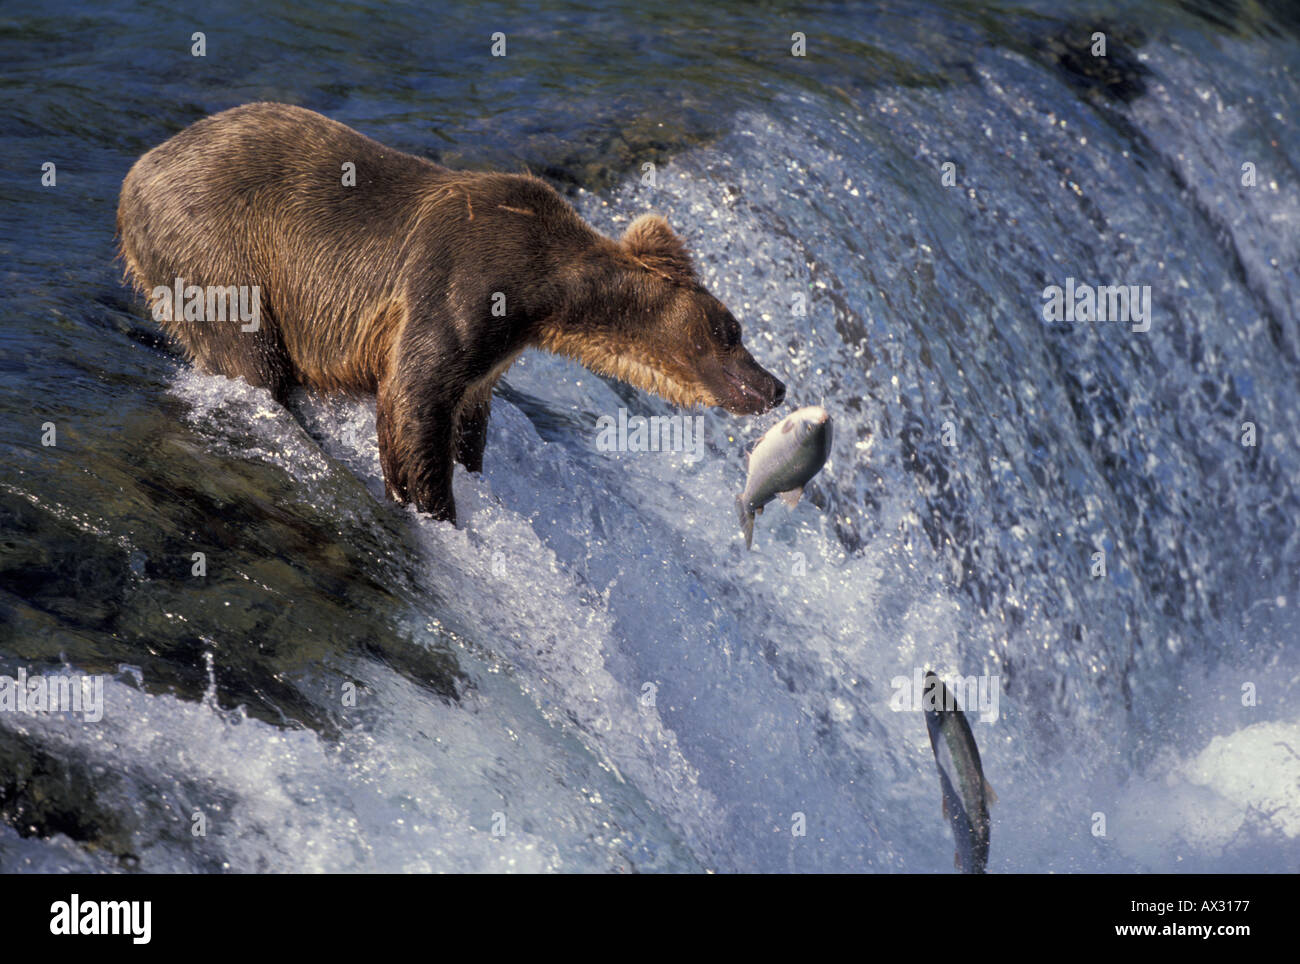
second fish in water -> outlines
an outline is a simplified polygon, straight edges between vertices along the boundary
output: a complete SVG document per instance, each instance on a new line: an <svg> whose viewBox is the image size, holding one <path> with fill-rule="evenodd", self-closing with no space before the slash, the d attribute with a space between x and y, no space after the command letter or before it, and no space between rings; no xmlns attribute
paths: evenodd
<svg viewBox="0 0 1300 964"><path fill-rule="evenodd" d="M737 498L738 515L747 546L752 548L754 519L772 499L779 495L788 506L794 507L801 497L804 485L819 472L829 457L832 443L832 421L826 410L818 406L809 406L793 412L766 432L747 457L748 477L744 490Z"/></svg>

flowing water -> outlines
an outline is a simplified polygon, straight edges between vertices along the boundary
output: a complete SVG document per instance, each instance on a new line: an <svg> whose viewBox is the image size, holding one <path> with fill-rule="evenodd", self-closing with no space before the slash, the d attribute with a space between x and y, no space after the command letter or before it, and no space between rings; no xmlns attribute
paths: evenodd
<svg viewBox="0 0 1300 964"><path fill-rule="evenodd" d="M892 680L921 669L998 678L999 716L974 728L993 787L991 871L1286 871L1300 861L1300 448L1300 16L1285 2L797 4L498 3L441 10L396 3L215 5L198 18L162 4L104 3L94 11L56 1L10 10L0 24L5 174L0 271L0 674L102 674L103 717L0 711L0 870L951 871L953 849L923 717L891 710ZM454 166L532 171L551 180L598 229L614 234L645 210L662 213L689 242L705 282L736 313L756 359L787 382L792 404L825 404L837 421L833 458L795 510L769 506L746 553L734 512L745 450L775 420L704 413L704 455L599 451L599 416L670 414L667 404L547 354L526 354L497 388L483 477L456 474L459 529L383 501L372 400L295 396L290 411L243 383L197 373L169 350L115 263L114 214L120 181L136 156L205 114L256 99L313 107L382 141ZM1043 322L1044 288L1077 284L1151 286L1151 325ZM488 56L493 31L506 34L507 57ZM190 56L193 32L205 32L206 57Z"/></svg>

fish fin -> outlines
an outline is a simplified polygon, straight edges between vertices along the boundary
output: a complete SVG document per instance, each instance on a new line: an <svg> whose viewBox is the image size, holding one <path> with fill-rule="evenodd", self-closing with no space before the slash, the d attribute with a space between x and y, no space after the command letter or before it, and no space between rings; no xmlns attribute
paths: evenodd
<svg viewBox="0 0 1300 964"><path fill-rule="evenodd" d="M793 509L798 503L803 493L803 488L799 487L785 492L779 493L781 499L789 508Z"/></svg>
<svg viewBox="0 0 1300 964"><path fill-rule="evenodd" d="M993 788L985 778L983 781L983 785L986 798L986 802L990 805L994 804L998 802L998 798Z"/></svg>
<svg viewBox="0 0 1300 964"><path fill-rule="evenodd" d="M752 539L755 515L747 507L742 494L737 496L736 502L739 520L742 531L744 535L747 549L752 549Z"/></svg>
<svg viewBox="0 0 1300 964"><path fill-rule="evenodd" d="M951 817L946 794L942 798L942 812L945 820L950 819Z"/></svg>

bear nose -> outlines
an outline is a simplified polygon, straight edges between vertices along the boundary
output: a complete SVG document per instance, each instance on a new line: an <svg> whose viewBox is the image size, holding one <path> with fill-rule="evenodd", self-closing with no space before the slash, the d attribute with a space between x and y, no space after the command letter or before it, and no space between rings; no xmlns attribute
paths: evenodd
<svg viewBox="0 0 1300 964"><path fill-rule="evenodd" d="M781 381L774 379L775 387L773 394L773 406L778 406L782 404L785 398L786 392L786 387Z"/></svg>

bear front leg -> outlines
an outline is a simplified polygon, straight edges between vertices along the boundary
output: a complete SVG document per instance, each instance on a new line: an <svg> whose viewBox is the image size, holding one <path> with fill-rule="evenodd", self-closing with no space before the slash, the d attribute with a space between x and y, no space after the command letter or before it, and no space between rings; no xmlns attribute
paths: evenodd
<svg viewBox="0 0 1300 964"><path fill-rule="evenodd" d="M481 473L491 404L491 385L475 390L467 396L461 408L457 422L457 451L456 460L462 464L468 472Z"/></svg>
<svg viewBox="0 0 1300 964"><path fill-rule="evenodd" d="M378 394L377 433L386 491L396 501L413 503L418 510L430 513L435 519L456 522L456 517L452 486L456 402L451 397L456 393L445 391L433 396L421 386L403 384L399 379L388 379L381 385Z"/></svg>
<svg viewBox="0 0 1300 964"><path fill-rule="evenodd" d="M421 511L428 512L437 520L457 522L452 486L453 470L453 433L454 406L431 407L416 416L416 433L419 443L407 460L406 475L406 486L408 498Z"/></svg>
<svg viewBox="0 0 1300 964"><path fill-rule="evenodd" d="M397 448L397 436L394 426L397 419L395 399L396 392L393 379L386 379L378 385L376 421L377 440L386 496L394 501L404 503L408 501L404 477Z"/></svg>

